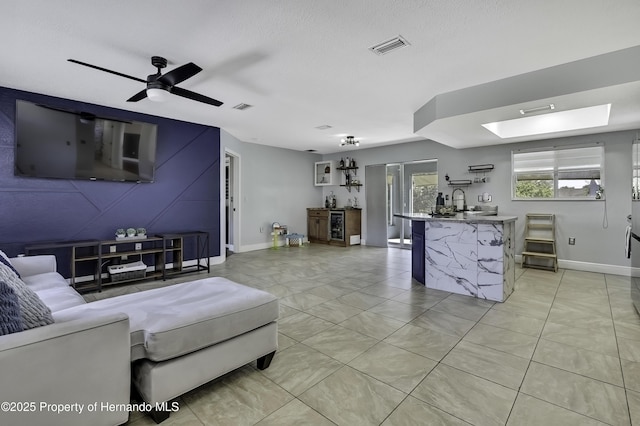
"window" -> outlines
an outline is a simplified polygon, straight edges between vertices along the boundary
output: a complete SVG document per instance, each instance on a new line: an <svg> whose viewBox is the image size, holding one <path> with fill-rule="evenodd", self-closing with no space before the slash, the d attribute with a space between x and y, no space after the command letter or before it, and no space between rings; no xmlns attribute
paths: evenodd
<svg viewBox="0 0 640 426"><path fill-rule="evenodd" d="M555 148L537 151L512 151L513 199L523 200L528 199L600 199L602 195L604 159L604 150L602 145L567 148Z"/></svg>
<svg viewBox="0 0 640 426"><path fill-rule="evenodd" d="M435 205L438 189L438 177L437 173L411 173L411 213L430 213L435 209Z"/></svg>

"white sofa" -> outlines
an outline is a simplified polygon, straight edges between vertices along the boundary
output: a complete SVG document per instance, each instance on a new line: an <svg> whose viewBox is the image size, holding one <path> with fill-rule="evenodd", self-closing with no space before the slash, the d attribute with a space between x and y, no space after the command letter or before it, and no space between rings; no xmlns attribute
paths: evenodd
<svg viewBox="0 0 640 426"><path fill-rule="evenodd" d="M9 352L5 356L6 339L22 341L24 333L38 332L38 343L43 346L51 345L49 331L67 324L76 324L79 328L98 319L114 322L118 320L122 322L118 341L96 339L91 342L75 342L75 347L102 354L82 354L82 362L96 372L100 371L109 380L117 380L120 386L113 394L90 396L84 395L86 399L129 401L130 382L145 402L155 407L247 363L257 360L258 368L267 368L277 348L278 299L269 293L235 283L220 277L212 277L88 303L56 272L55 257L51 256L12 257L11 262L20 273L24 282L35 291L52 312L55 323L35 329L0 337L0 369L5 370L4 359L20 364ZM118 424L127 420L128 413L110 413L99 421L78 423L62 422L58 424ZM74 382L81 381L82 377L74 374L75 363L70 361L68 375L58 376L60 381ZM149 413L158 422L169 416L169 410L153 410ZM110 363L116 363L125 370L114 375ZM6 401L13 395L8 389L6 397L2 390L0 396ZM29 387L26 383L22 396L30 396ZM60 348L62 357L66 350L64 346ZM117 348L117 356L113 355L114 344ZM50 369L55 363L46 361ZM93 330L86 333L95 338ZM126 390L122 383L126 376ZM55 366L54 371L65 371Z"/></svg>
<svg viewBox="0 0 640 426"><path fill-rule="evenodd" d="M7 412L4 406L0 415L0 423L8 425L50 425L55 426L118 425L127 421L129 413L124 411L100 409L89 411L89 404L106 402L116 404L126 404L130 402L130 340L129 321L127 315L122 313L105 313L67 321L59 321L52 324L0 337L0 401L12 404ZM69 286L62 276L55 272L56 266L55 256L36 256L27 258L12 258L12 263L27 284L35 291L54 313L59 310L85 303L83 298ZM42 405L47 404L71 404L65 407ZM59 407L68 410L59 413Z"/></svg>

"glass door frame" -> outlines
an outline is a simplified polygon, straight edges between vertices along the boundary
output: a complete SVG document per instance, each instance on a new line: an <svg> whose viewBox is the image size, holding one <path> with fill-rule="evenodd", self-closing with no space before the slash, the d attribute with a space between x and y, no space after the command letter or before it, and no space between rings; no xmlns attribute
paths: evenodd
<svg viewBox="0 0 640 426"><path fill-rule="evenodd" d="M400 218L393 216L399 212L395 207L401 207L402 214L412 214L413 207L413 175L420 172L411 171L411 176L407 177L405 167L423 163L435 163L436 187L437 193L437 159L428 159L424 160L420 160L386 164L387 179L386 188L387 234L387 246L405 249L411 249L412 245L411 232L411 220ZM389 182L389 169L398 167L397 173L393 177L398 176L399 183ZM399 238L391 238L390 228L394 226L399 226L394 235L399 232ZM407 188L404 182L410 182L411 187ZM401 197L396 201L398 191Z"/></svg>

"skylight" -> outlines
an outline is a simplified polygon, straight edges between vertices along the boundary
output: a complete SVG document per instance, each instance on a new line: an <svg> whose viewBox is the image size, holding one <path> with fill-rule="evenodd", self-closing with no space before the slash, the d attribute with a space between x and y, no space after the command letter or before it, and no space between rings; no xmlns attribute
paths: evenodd
<svg viewBox="0 0 640 426"><path fill-rule="evenodd" d="M610 112L611 104L605 104L601 105L562 111L483 124L481 125L501 138L511 138L582 129L604 126L608 125Z"/></svg>

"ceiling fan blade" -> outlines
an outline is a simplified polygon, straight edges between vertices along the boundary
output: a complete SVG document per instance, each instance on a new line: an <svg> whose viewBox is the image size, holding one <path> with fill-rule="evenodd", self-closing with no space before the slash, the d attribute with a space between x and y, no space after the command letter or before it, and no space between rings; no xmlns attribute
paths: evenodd
<svg viewBox="0 0 640 426"><path fill-rule="evenodd" d="M133 96L126 101L129 102L136 102L141 100L147 97L146 89L144 89Z"/></svg>
<svg viewBox="0 0 640 426"><path fill-rule="evenodd" d="M212 105L217 107L223 104L223 102L217 100L188 90L177 87L173 87L171 90L171 93L182 97Z"/></svg>
<svg viewBox="0 0 640 426"><path fill-rule="evenodd" d="M140 82L145 83L148 82L144 79L142 79L132 76L115 71L111 70L105 68L90 64L73 59L68 59L68 61L74 63L85 66L105 72L113 74L118 76L123 77L134 80Z"/></svg>
<svg viewBox="0 0 640 426"><path fill-rule="evenodd" d="M190 62L162 75L162 76L157 79L171 87L176 85L199 73L203 69L198 66L191 62Z"/></svg>

